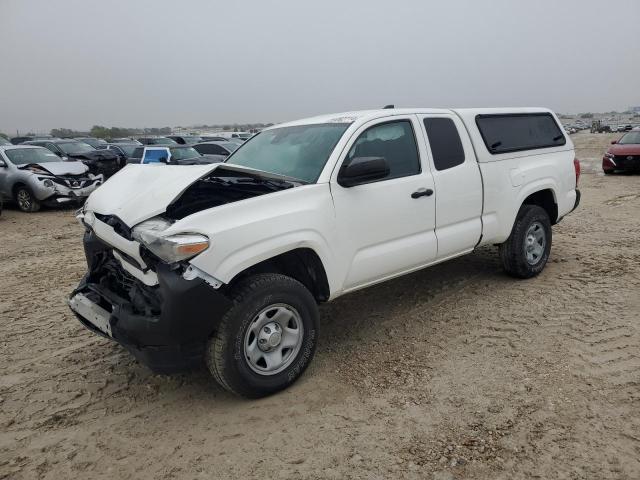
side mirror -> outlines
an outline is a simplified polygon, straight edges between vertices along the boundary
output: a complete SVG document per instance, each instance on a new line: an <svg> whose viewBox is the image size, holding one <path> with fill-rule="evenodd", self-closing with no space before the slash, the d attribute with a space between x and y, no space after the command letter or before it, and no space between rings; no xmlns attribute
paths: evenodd
<svg viewBox="0 0 640 480"><path fill-rule="evenodd" d="M337 180L338 184L346 188L368 183L385 178L389 175L390 171L389 165L384 157L355 157L350 160L345 160L340 169Z"/></svg>
<svg viewBox="0 0 640 480"><path fill-rule="evenodd" d="M617 140L613 140L612 142L611 140L611 144L616 144L619 142Z"/></svg>
<svg viewBox="0 0 640 480"><path fill-rule="evenodd" d="M7 166L7 165L4 160L0 159L0 168L6 168Z"/></svg>

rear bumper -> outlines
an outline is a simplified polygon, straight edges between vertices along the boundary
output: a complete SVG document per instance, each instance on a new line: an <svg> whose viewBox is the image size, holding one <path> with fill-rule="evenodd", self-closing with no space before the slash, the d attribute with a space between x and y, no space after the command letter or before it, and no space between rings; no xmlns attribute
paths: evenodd
<svg viewBox="0 0 640 480"><path fill-rule="evenodd" d="M232 304L223 293L212 288L201 279L185 280L180 273L161 263L157 265L158 286L149 287L125 272L112 254L110 248L97 239L93 233L88 232L85 236L85 250L90 270L70 296L70 307L81 323L92 331L120 343L142 363L159 373L171 373L195 367L202 362L207 340L214 331L220 318ZM93 313L87 315L87 309L78 308L76 299L87 298L104 319L96 319Z"/></svg>
<svg viewBox="0 0 640 480"><path fill-rule="evenodd" d="M581 198L581 194L580 190L576 188L575 190L576 194L575 204L574 205L571 211L572 212L579 206Z"/></svg>

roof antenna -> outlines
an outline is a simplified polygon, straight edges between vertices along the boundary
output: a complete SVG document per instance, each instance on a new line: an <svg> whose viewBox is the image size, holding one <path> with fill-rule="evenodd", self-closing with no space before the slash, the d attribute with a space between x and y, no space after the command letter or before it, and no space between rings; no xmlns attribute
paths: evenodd
<svg viewBox="0 0 640 480"><path fill-rule="evenodd" d="M384 106L383 109L394 109L395 107L395 105L391 104Z"/></svg>

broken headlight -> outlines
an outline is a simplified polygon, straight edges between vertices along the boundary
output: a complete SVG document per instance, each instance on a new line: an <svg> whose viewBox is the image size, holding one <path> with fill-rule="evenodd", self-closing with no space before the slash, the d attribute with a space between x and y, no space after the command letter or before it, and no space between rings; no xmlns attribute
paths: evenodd
<svg viewBox="0 0 640 480"><path fill-rule="evenodd" d="M209 248L209 239L204 235L193 233L183 233L164 235L164 231L172 224L159 216L141 223L132 229L132 235L133 238L145 246L148 250L167 263L173 263L191 258Z"/></svg>

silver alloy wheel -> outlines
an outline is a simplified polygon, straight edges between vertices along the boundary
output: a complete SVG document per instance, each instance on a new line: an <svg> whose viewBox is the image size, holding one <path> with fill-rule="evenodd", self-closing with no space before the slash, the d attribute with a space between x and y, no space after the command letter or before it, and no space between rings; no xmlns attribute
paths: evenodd
<svg viewBox="0 0 640 480"><path fill-rule="evenodd" d="M255 372L261 375L274 375L286 369L294 360L302 347L304 330L301 318L296 309L286 304L273 304L263 309L255 316L247 330L244 343L244 354L250 368Z"/></svg>
<svg viewBox="0 0 640 480"><path fill-rule="evenodd" d="M527 263L530 265L536 265L540 260L544 254L546 246L546 234L543 225L539 222L533 222L528 229L525 235L524 242L524 249Z"/></svg>
<svg viewBox="0 0 640 480"><path fill-rule="evenodd" d="M17 193L17 202L21 210L26 211L30 211L32 204L31 196L28 191L24 189L20 189Z"/></svg>

